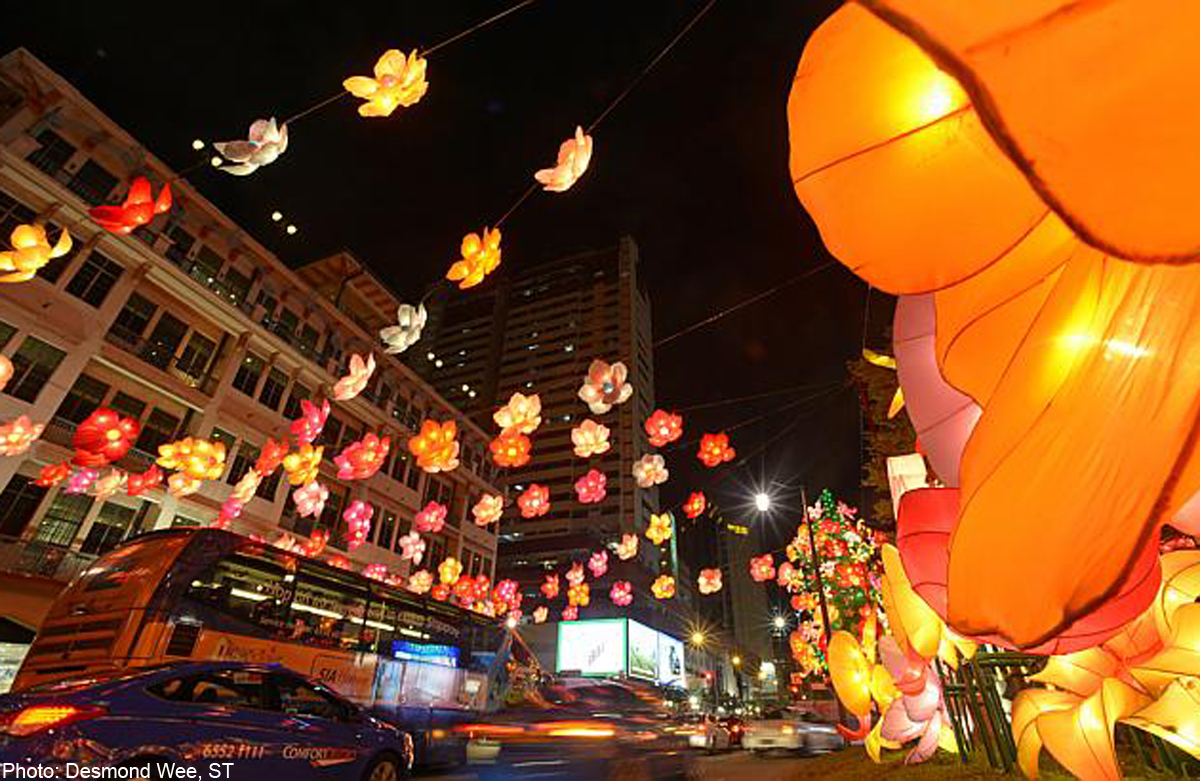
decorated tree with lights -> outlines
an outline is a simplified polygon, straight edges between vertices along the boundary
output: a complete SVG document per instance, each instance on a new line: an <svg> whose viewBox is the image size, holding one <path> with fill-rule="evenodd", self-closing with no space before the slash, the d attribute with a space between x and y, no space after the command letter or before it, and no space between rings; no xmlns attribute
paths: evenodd
<svg viewBox="0 0 1200 781"><path fill-rule="evenodd" d="M879 611L881 567L877 553L878 533L868 528L857 515L857 509L837 500L829 490L824 490L815 504L807 508L806 521L798 527L796 536L786 549L788 561L779 566L777 581L792 594L792 607L799 613L800 625L790 638L790 647L803 675L826 670L825 655L826 633L819 592L823 588L831 631L844 630L858 636L867 617Z"/></svg>

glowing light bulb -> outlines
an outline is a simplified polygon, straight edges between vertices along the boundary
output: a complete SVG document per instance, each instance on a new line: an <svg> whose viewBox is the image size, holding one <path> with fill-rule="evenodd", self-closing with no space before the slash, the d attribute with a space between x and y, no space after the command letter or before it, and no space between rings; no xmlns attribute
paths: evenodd
<svg viewBox="0 0 1200 781"><path fill-rule="evenodd" d="M766 493L762 492L755 493L754 500L756 509L760 512L767 512L771 506L771 499Z"/></svg>
<svg viewBox="0 0 1200 781"><path fill-rule="evenodd" d="M192 143L192 149L198 151L204 149L205 145L205 142L199 139L195 139Z"/></svg>
<svg viewBox="0 0 1200 781"><path fill-rule="evenodd" d="M290 235L294 235L298 230L295 225L289 224L286 229L286 232Z"/></svg>
<svg viewBox="0 0 1200 781"><path fill-rule="evenodd" d="M278 222L282 220L283 216L280 211L274 211L271 216L272 221Z"/></svg>

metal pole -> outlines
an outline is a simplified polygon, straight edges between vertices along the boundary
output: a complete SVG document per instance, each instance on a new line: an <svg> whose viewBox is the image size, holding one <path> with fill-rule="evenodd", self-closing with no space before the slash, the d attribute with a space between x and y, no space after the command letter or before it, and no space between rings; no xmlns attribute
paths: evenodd
<svg viewBox="0 0 1200 781"><path fill-rule="evenodd" d="M832 631L821 572L821 563L820 556L815 539L812 522L807 513L808 506L806 489L802 484L801 489L802 511L802 518L808 530L816 583L818 590L819 603L823 620L827 649L832 639ZM833 688L831 677L826 670L827 685L834 694L834 698L838 708L839 722L845 723L846 719L846 714L843 704Z"/></svg>

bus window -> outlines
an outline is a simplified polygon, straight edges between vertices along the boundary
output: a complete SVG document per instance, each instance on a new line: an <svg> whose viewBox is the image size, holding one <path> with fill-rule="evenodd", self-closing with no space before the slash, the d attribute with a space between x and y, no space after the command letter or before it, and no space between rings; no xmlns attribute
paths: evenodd
<svg viewBox="0 0 1200 781"><path fill-rule="evenodd" d="M346 650L358 650L362 641L367 603L367 588L360 578L341 570L318 566L306 560L301 560L294 598L291 604L291 639Z"/></svg>
<svg viewBox="0 0 1200 781"><path fill-rule="evenodd" d="M284 631L287 618L287 607L294 580L295 559L281 552L265 548L248 548L219 559L209 571L192 582L187 593L188 600L221 614L252 624L261 631L278 634Z"/></svg>

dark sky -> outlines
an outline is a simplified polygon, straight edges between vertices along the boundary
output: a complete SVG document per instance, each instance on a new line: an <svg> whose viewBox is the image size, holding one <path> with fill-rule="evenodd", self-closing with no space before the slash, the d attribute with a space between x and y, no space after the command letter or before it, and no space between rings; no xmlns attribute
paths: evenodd
<svg viewBox="0 0 1200 781"><path fill-rule="evenodd" d="M587 125L703 4L703 0L541 0L430 56L428 94L419 104L385 119L360 119L349 96L293 125L289 151L279 162L245 179L202 168L189 180L252 235L293 265L346 246L404 296L414 297L445 272L464 233L491 223L510 206L577 124ZM721 0L596 131L592 168L567 194L536 193L505 225L504 263L517 266L584 249L612 245L622 233L636 237L653 302L655 336L664 336L829 259L793 192L787 167L786 97L808 32L838 3L790 0ZM26 45L155 153L179 170L197 162L190 141L241 138L254 118L290 115L340 90L345 76L368 73L382 50L431 45L512 4L513 0L427 0L420 2L354 3L127 4L25 3L6 11L7 43ZM656 351L658 405L683 407L798 385L844 381L844 363L860 346L865 285L838 265ZM745 455L770 445L741 469L708 474L689 453L671 458L670 501L699 486L731 510L761 475L833 488L853 502L858 501L859 425L856 395L847 389L810 404L787 408L797 395L707 409L687 417L691 435L774 413L733 433L734 445ZM289 238L268 217L277 208L301 228ZM871 330L877 341L888 305L875 297Z"/></svg>

